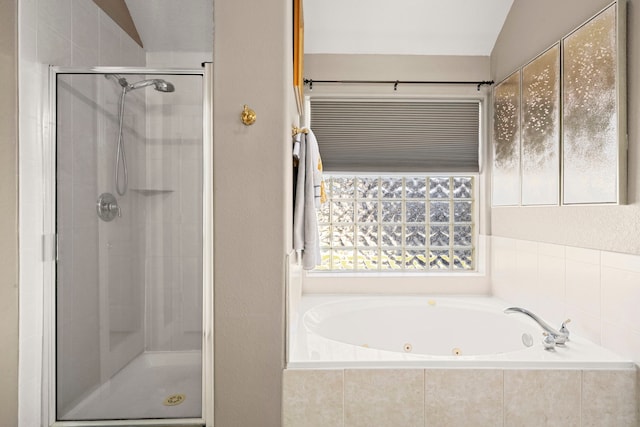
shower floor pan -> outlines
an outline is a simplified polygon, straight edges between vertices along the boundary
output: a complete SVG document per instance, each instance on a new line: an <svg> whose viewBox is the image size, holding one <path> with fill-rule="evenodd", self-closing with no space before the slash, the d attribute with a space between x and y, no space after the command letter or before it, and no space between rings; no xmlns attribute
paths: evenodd
<svg viewBox="0 0 640 427"><path fill-rule="evenodd" d="M68 421L103 420L183 418L197 418L201 417L202 393L202 360L200 351L188 352L145 352L138 356L108 381L95 390L61 418Z"/></svg>

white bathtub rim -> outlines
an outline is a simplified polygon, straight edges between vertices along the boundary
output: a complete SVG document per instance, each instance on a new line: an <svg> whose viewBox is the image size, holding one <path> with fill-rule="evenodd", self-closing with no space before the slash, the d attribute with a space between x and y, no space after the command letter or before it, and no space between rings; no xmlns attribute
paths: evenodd
<svg viewBox="0 0 640 427"><path fill-rule="evenodd" d="M594 370L603 369L609 370L636 368L632 360L623 358L604 348L578 336L573 336L566 348L560 347L553 351L545 351L537 341L533 347L512 352L489 355L450 356L434 356L365 348L355 346L323 337L324 340L332 341L331 345L351 347L354 352L362 354L368 358L372 357L376 360L346 358L342 359L329 359L325 357L312 358L300 351L301 340L305 339L306 332L303 322L305 312L312 308L325 306L350 300L361 302L367 300L377 302L383 298L386 302L408 298L416 298L428 302L433 299L436 304L452 301L474 305L480 308L489 306L496 307L507 307L512 305L492 296L424 295L328 295L304 295L300 304L299 311L290 325L290 352L286 369L354 369L391 368L396 369L409 368L476 369L573 369L577 370L590 369ZM585 354L578 355L578 351L585 351Z"/></svg>

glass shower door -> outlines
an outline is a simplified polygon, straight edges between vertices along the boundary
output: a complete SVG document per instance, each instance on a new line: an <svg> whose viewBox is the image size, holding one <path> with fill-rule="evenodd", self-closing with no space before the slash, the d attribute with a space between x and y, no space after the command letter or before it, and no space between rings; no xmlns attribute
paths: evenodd
<svg viewBox="0 0 640 427"><path fill-rule="evenodd" d="M202 75L119 74L107 73L58 73L56 81L56 231L58 242L56 269L56 409L58 420L80 420L198 418L202 417L203 263L202 219L203 193Z"/></svg>

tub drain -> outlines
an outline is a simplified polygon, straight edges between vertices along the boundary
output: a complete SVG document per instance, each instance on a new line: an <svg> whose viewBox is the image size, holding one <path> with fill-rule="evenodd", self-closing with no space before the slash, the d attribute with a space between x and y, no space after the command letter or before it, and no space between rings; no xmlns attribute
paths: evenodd
<svg viewBox="0 0 640 427"><path fill-rule="evenodd" d="M169 396L164 400L163 404L166 406L175 406L180 404L183 403L186 397L184 394L176 394Z"/></svg>

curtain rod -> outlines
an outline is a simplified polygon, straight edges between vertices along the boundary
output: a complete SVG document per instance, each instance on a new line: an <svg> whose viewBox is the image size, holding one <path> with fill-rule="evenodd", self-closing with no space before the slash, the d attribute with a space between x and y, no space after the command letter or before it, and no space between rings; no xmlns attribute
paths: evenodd
<svg viewBox="0 0 640 427"><path fill-rule="evenodd" d="M305 85L309 85L309 89L313 90L313 83L354 84L394 84L394 91L396 91L398 84L420 84L439 85L437 84L446 85L477 85L477 90L479 91L481 86L486 85L494 85L494 80L488 81L411 81L389 80L322 80L306 79L306 77L303 81Z"/></svg>

